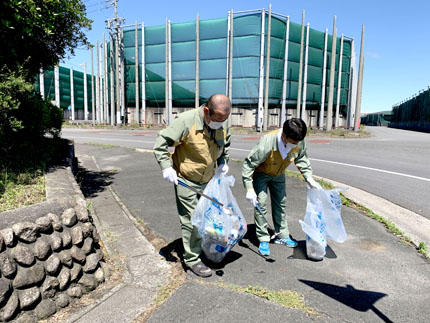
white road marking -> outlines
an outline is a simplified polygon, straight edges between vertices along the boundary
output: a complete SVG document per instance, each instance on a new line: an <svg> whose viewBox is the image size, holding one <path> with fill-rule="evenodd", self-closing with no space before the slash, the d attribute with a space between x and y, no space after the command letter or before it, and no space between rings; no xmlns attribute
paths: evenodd
<svg viewBox="0 0 430 323"><path fill-rule="evenodd" d="M96 140L113 141L119 141L128 142L143 143L147 143L154 144L154 141L149 141L135 140L117 139L102 138L92 137L81 137L73 136L72 140L73 139L79 139L92 140Z"/></svg>
<svg viewBox="0 0 430 323"><path fill-rule="evenodd" d="M344 163L331 161L318 159L313 158L309 158L310 160L340 165L358 168L375 171L385 173L412 178L424 181L430 182L430 179L401 173L389 171L381 169L356 165Z"/></svg>
<svg viewBox="0 0 430 323"><path fill-rule="evenodd" d="M340 165L345 166L358 168L375 171L389 174L412 178L428 182L430 182L430 179L401 173L389 171L386 170L369 167L351 164L344 163L325 160L312 158L308 158L313 161L322 162ZM155 142L151 141L134 140L118 139L101 138L95 137L74 137L74 139L96 140L115 141L131 142L140 143L148 143L152 144ZM233 150L249 152L251 151L248 149L232 148L230 146L230 150Z"/></svg>

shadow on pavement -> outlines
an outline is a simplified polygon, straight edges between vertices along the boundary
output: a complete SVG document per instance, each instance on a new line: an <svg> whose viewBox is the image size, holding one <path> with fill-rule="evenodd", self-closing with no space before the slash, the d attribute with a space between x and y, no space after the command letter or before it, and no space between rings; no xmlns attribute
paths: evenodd
<svg viewBox="0 0 430 323"><path fill-rule="evenodd" d="M293 249L293 255L289 256L288 259L297 259L315 261L319 261L310 259L307 256L306 247L306 243L305 239L300 241L296 241L298 242L298 246L297 247ZM333 259L337 258L337 255L329 245L327 245L325 258L329 258Z"/></svg>
<svg viewBox="0 0 430 323"><path fill-rule="evenodd" d="M97 172L88 170L82 167L78 167L76 177L76 179L86 199L87 198L91 198L97 196L97 193L104 191L113 181L113 178L116 172L108 171L109 172L103 171Z"/></svg>
<svg viewBox="0 0 430 323"><path fill-rule="evenodd" d="M378 300L388 295L386 294L377 292L362 290L355 289L352 285L346 285L346 287L312 281L304 280L299 279L299 281L330 297L343 304L353 309L361 312L365 312L371 310L381 319L385 322L393 322L374 306L374 305Z"/></svg>

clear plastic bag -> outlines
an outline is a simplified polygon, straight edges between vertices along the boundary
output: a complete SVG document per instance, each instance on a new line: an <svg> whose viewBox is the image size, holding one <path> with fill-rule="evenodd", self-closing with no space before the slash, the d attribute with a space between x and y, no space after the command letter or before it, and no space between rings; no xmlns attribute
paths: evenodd
<svg viewBox="0 0 430 323"><path fill-rule="evenodd" d="M225 256L234 246L238 242L243 238L247 231L247 224L232 193L230 187L234 185L235 180L233 176L225 176L220 172L216 172L214 176L205 188L204 193L220 202L232 211L231 215L225 213L219 205L206 198L201 197L195 209L191 219L192 223L198 230L198 232L202 239L202 249L209 260L216 262L221 262Z"/></svg>
<svg viewBox="0 0 430 323"><path fill-rule="evenodd" d="M307 195L307 206L304 221L299 220L303 230L306 234L306 244L307 254L310 259L318 260L322 260L326 252L327 238L340 243L344 242L346 238L346 232L341 217L341 200L338 192L345 189L341 189L325 190L309 189Z"/></svg>

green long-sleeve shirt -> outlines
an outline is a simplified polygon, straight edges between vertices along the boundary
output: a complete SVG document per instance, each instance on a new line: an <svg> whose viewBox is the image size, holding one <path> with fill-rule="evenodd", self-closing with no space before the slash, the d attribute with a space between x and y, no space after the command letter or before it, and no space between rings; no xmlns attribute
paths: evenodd
<svg viewBox="0 0 430 323"><path fill-rule="evenodd" d="M180 114L173 121L171 125L159 132L154 145L154 154L162 170L172 166L179 175L187 179L201 184L206 183L212 178L216 164L220 165L228 162L228 149L230 145L230 130L228 126L228 121L225 121L222 127L216 130L208 129L204 122L202 114L202 107L199 108L187 111ZM168 147L175 147L171 162Z"/></svg>
<svg viewBox="0 0 430 323"><path fill-rule="evenodd" d="M293 162L301 173L306 179L312 176L312 171L309 160L307 156L306 145L304 140L299 142L297 146L289 151L285 159L282 159L280 152L279 154L277 135L279 130L275 130L261 137L259 141L249 154L248 157L244 160L242 168L242 178L245 189L253 189L253 175L255 171L264 173L271 176L278 176L285 172L286 168Z"/></svg>

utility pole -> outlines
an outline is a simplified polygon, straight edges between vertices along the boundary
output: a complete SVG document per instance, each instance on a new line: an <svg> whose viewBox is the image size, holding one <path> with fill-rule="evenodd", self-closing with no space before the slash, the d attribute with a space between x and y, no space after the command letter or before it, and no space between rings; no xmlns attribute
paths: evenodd
<svg viewBox="0 0 430 323"><path fill-rule="evenodd" d="M120 63L120 57L122 57L122 50L120 54L121 25L125 20L123 17L118 17L118 0L106 0L107 3L109 3L106 8L114 7L114 18L106 20L106 28L110 30L111 39L114 39L115 45L115 74L116 96L116 121L117 123L121 122L121 111L123 111L122 103L120 98L122 97L122 85L120 82L119 72L123 69L122 64L122 59ZM111 117L111 123L115 117L113 114ZM113 43L111 42L110 46L112 47ZM125 122L125 117L123 116Z"/></svg>

